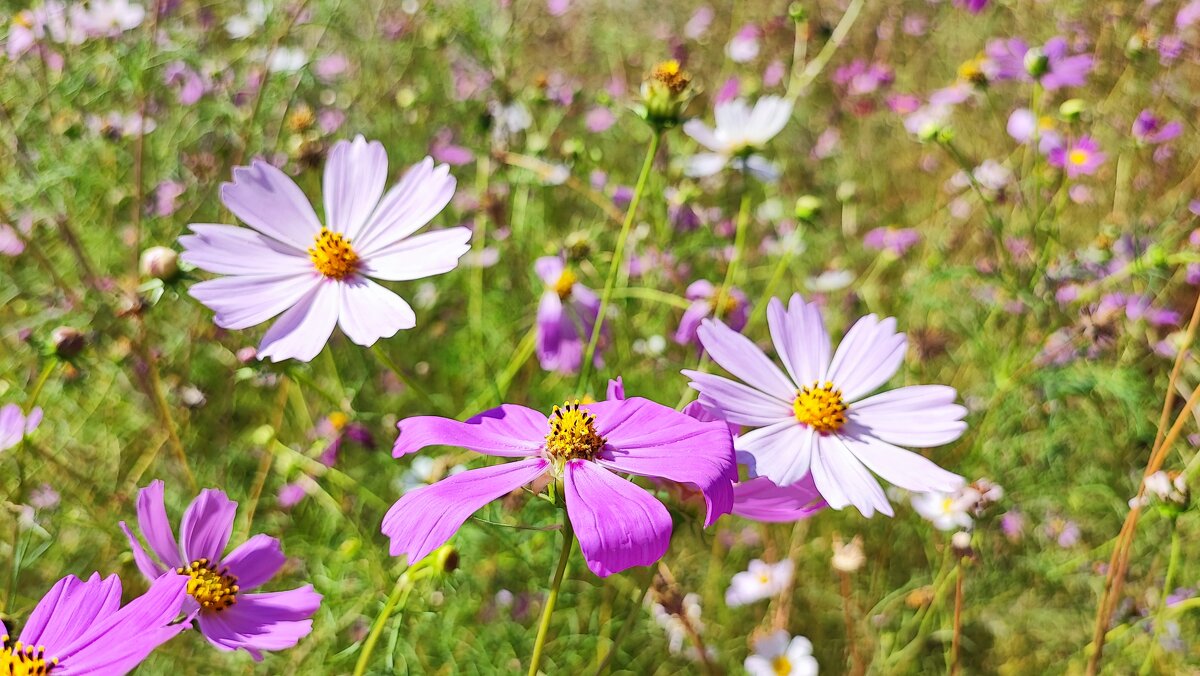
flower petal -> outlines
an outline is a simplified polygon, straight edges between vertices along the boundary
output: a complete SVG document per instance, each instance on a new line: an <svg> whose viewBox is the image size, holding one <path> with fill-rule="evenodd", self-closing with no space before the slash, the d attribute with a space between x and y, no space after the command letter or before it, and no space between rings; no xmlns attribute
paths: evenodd
<svg viewBox="0 0 1200 676"><path fill-rule="evenodd" d="M830 355L830 339L823 322L819 305L815 303L806 303L799 294L793 294L786 309L780 300L774 298L769 302L767 316L770 334L777 353L797 387L809 386L824 378L829 365Z"/></svg>
<svg viewBox="0 0 1200 676"><path fill-rule="evenodd" d="M223 183L220 189L221 200L236 216L253 228L266 235L303 251L312 245L321 225L308 199L297 185L285 174L277 168L261 160L256 160L248 167L236 167L233 171L233 183Z"/></svg>
<svg viewBox="0 0 1200 676"><path fill-rule="evenodd" d="M128 527L124 521L120 521L119 526L126 536L128 540L136 564L139 570L147 579L152 580L156 579L162 575L167 569L152 559L147 553L138 539Z"/></svg>
<svg viewBox="0 0 1200 676"><path fill-rule="evenodd" d="M846 447L844 439L838 435L817 435L812 461L814 482L831 506L840 509L847 504L852 504L868 519L877 511L888 516L895 515L878 482ZM834 496L843 504L835 507ZM826 494L828 488L834 495Z"/></svg>
<svg viewBox="0 0 1200 676"><path fill-rule="evenodd" d="M686 121L682 128L685 133L710 151L719 152L723 150L723 145L716 136L714 130L701 120L695 119Z"/></svg>
<svg viewBox="0 0 1200 676"><path fill-rule="evenodd" d="M391 291L365 277L355 276L343 280L338 286L341 295L338 323L344 333L356 344L369 347L382 338L391 337L401 330L414 328L416 321L415 315L408 303Z"/></svg>
<svg viewBox="0 0 1200 676"><path fill-rule="evenodd" d="M224 492L216 489L204 489L191 503L184 514L180 527L180 537L184 558L188 563L203 559L216 563L220 560L232 531L238 503L229 500Z"/></svg>
<svg viewBox="0 0 1200 676"><path fill-rule="evenodd" d="M425 225L445 207L453 196L457 181L449 172L449 167L445 164L434 167L433 159L426 157L423 161L409 169L396 186L389 190L358 235L354 244L360 255L366 258L376 251L403 239Z"/></svg>
<svg viewBox="0 0 1200 676"><path fill-rule="evenodd" d="M958 393L953 388L941 385L920 385L903 387L882 393L857 402L849 410L849 420L866 434L896 444L917 447L933 447L949 443L959 438L968 426L962 419L967 413L966 408L954 403Z"/></svg>
<svg viewBox="0 0 1200 676"><path fill-rule="evenodd" d="M802 480L809 472L816 433L813 429L802 425L793 418L750 431L735 439L738 461L749 466L752 476L766 476L779 486L788 486Z"/></svg>
<svg viewBox="0 0 1200 676"><path fill-rule="evenodd" d="M102 579L98 573L94 573L85 583L74 576L68 576L59 581L42 599L35 608L22 632L19 640L23 643L36 646L45 646L48 652L62 651L88 633L94 623L104 621L120 607L122 589L120 579L115 574Z"/></svg>
<svg viewBox="0 0 1200 676"><path fill-rule="evenodd" d="M724 155L713 153L699 153L688 158L684 171L686 175L693 178L700 178L710 176L716 174L724 168L728 160Z"/></svg>
<svg viewBox="0 0 1200 676"><path fill-rule="evenodd" d="M327 228L332 231L342 233L353 243L379 202L387 182L388 160L386 151L379 141L368 142L360 133L351 141L340 140L332 147L325 165L322 189Z"/></svg>
<svg viewBox="0 0 1200 676"><path fill-rule="evenodd" d="M543 474L548 466L546 459L538 457L494 466L468 470L448 477L434 484L409 491L391 507L384 518L381 531L391 539L390 552L392 556L407 555L410 567L446 542L471 515L486 504L532 481Z"/></svg>
<svg viewBox="0 0 1200 676"><path fill-rule="evenodd" d="M637 566L649 565L659 560L668 548L673 523L666 508L647 491L595 464L584 460L573 460L566 463L564 483L568 515L589 568L594 574L603 577Z"/></svg>
<svg viewBox="0 0 1200 676"><path fill-rule="evenodd" d="M230 276L213 279L194 284L188 293L215 312L214 322L221 328L239 330L260 324L293 307L325 279L314 271L306 273L263 276Z"/></svg>
<svg viewBox="0 0 1200 676"><path fill-rule="evenodd" d="M213 224L190 224L190 228L193 234L180 237L179 242L184 249L180 259L205 271L220 274L245 275L263 275L300 274L313 271L314 266L306 251L280 242L251 229L236 226Z"/></svg>
<svg viewBox="0 0 1200 676"><path fill-rule="evenodd" d="M848 450L872 471L891 483L911 491L922 492L936 491L954 492L965 484L963 477L943 469L925 457L875 438L867 431L847 425L842 441Z"/></svg>
<svg viewBox="0 0 1200 676"><path fill-rule="evenodd" d="M748 338L717 321L706 319L697 332L702 344L714 362L749 385L789 405L795 399L796 387L778 367Z"/></svg>
<svg viewBox="0 0 1200 676"><path fill-rule="evenodd" d="M736 484L734 488L734 504L732 513L740 517L766 523L792 522L805 519L815 514L827 506L816 487L810 474L800 481L789 486L781 487L775 484L765 477L760 477Z"/></svg>
<svg viewBox="0 0 1200 676"><path fill-rule="evenodd" d="M707 408L717 410L729 423L759 427L773 424L786 420L794 420L792 406L766 394L761 391L723 377L684 369L683 374L691 379L688 385L700 393L699 401Z"/></svg>
<svg viewBox="0 0 1200 676"><path fill-rule="evenodd" d="M306 295L275 321L265 334L258 350L258 359L270 358L274 363L289 358L307 362L314 358L326 345L338 318L340 302L338 282L323 280L315 285Z"/></svg>
<svg viewBox="0 0 1200 676"><path fill-rule="evenodd" d="M320 606L322 596L314 591L310 584L297 589L278 592L240 595L236 604L219 613L205 613L198 616L201 633L217 648L230 651L243 648L256 660L262 660L262 651L272 651L290 648L311 632L312 616Z"/></svg>
<svg viewBox="0 0 1200 676"><path fill-rule="evenodd" d="M179 546L176 541L173 528L167 516L164 501L164 481L155 480L139 491L137 501L137 514L139 529L151 549L165 567L172 568L182 567L190 563L183 560Z"/></svg>
<svg viewBox="0 0 1200 676"><path fill-rule="evenodd" d="M892 377L899 368L904 358L907 346L905 334L895 332L895 319L890 317L880 321L873 313L858 320L847 333L837 348L829 368L827 379L831 381L842 391L845 401L852 402L876 389Z"/></svg>
<svg viewBox="0 0 1200 676"><path fill-rule="evenodd" d="M464 227L455 227L406 238L376 250L364 257L361 273L374 278L392 281L403 281L420 279L449 272L457 266L459 260L470 248L471 231Z"/></svg>
<svg viewBox="0 0 1200 676"><path fill-rule="evenodd" d="M223 563L237 579L241 591L251 590L270 580L286 562L280 543L276 538L259 533L238 546L223 559Z"/></svg>
<svg viewBox="0 0 1200 676"><path fill-rule="evenodd" d="M393 456L398 458L429 446L440 445L462 447L489 455L504 457L524 457L538 452L544 445L545 436L549 433L549 424L545 415L523 406L506 404L476 415L464 422L436 416L418 416L401 420L397 425L400 433L393 450Z"/></svg>

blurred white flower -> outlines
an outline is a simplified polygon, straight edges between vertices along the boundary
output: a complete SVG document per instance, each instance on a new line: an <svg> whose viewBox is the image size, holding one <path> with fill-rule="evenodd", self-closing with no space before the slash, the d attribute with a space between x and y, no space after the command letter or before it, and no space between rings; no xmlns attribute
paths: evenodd
<svg viewBox="0 0 1200 676"><path fill-rule="evenodd" d="M832 567L838 571L848 573L855 572L861 568L865 562L865 555L863 549L863 541L861 535L857 535L848 542L843 542L839 536L832 541L832 546L834 553L831 560Z"/></svg>
<svg viewBox="0 0 1200 676"><path fill-rule="evenodd" d="M534 120L526 107L517 100L506 105L494 100L488 104L488 109L492 119L492 132L494 140L503 145L511 141L513 137L529 128Z"/></svg>
<svg viewBox="0 0 1200 676"><path fill-rule="evenodd" d="M711 152L697 154L689 158L685 171L690 177L701 177L713 175L731 163L738 169L748 171L762 180L771 181L778 179L779 171L775 166L757 153L786 126L792 111L792 103L782 97L766 96L757 100L752 109L744 99L736 99L718 104L714 110L715 129L697 119L689 120L683 127L684 132Z"/></svg>
<svg viewBox="0 0 1200 676"><path fill-rule="evenodd" d="M298 71L304 67L308 62L308 56L302 49L291 47L278 47L270 56L267 65L269 71L275 73L290 73Z"/></svg>
<svg viewBox="0 0 1200 676"><path fill-rule="evenodd" d="M790 585L793 573L793 563L789 558L772 565L757 558L749 562L748 570L734 574L726 593L726 604L731 607L742 606L775 596Z"/></svg>
<svg viewBox="0 0 1200 676"><path fill-rule="evenodd" d="M754 648L755 652L745 660L744 667L750 676L815 676L818 672L818 664L812 653L813 646L809 640L802 636L791 637L786 630L779 630L755 641Z"/></svg>
<svg viewBox="0 0 1200 676"><path fill-rule="evenodd" d="M244 12L229 18L226 23L226 31L232 39L242 39L252 36L265 25L270 8L263 0L250 0L244 6Z"/></svg>
<svg viewBox="0 0 1200 676"><path fill-rule="evenodd" d="M912 505L920 515L931 522L937 530L948 531L962 528L967 529L972 528L973 520L970 513L981 497L979 492L972 488L967 487L956 493L931 492L914 494L912 498Z"/></svg>
<svg viewBox="0 0 1200 676"><path fill-rule="evenodd" d="M835 291L846 288L853 282L855 278L854 274L847 270L828 270L814 277L810 277L806 279L806 285L809 290L815 293L825 293Z"/></svg>
<svg viewBox="0 0 1200 676"><path fill-rule="evenodd" d="M688 637L688 625L698 634L703 633L704 625L701 619L700 595L693 593L689 593L683 597L680 610L676 612L669 611L662 603L654 602L651 606L651 614L655 621L663 628L667 635L669 649L672 654L679 654L683 649L684 644Z"/></svg>
<svg viewBox="0 0 1200 676"><path fill-rule="evenodd" d="M86 13L79 18L84 22L82 28L87 35L98 36L115 36L139 26L145 18L145 8L140 5L132 4L126 0L92 0L87 6Z"/></svg>

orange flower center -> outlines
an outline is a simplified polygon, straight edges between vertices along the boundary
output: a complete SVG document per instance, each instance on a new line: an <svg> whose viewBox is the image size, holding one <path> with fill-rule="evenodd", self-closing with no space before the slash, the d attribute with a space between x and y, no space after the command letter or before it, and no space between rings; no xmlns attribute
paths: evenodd
<svg viewBox="0 0 1200 676"><path fill-rule="evenodd" d="M848 408L840 390L835 388L832 382L827 381L823 383L818 382L798 390L793 406L795 416L798 421L822 433L832 433L841 429L847 421L846 412Z"/></svg>
<svg viewBox="0 0 1200 676"><path fill-rule="evenodd" d="M15 676L38 676L50 673L58 664L58 659L46 659L44 647L35 647L31 645L24 645L19 641L10 646L5 647L10 637L4 634L0 639L0 674Z"/></svg>
<svg viewBox="0 0 1200 676"><path fill-rule="evenodd" d="M566 403L561 407L555 406L549 419L551 430L546 437L546 453L555 464L559 465L573 459L593 460L604 447L605 441L597 432L595 426L596 419L594 415L580 408L579 401L572 403Z"/></svg>
<svg viewBox="0 0 1200 676"><path fill-rule="evenodd" d="M190 576L186 591L200 604L202 612L219 612L235 604L237 600L236 596L239 590L236 577L228 574L227 567L218 571L208 559L200 558L186 567L176 568L178 574Z"/></svg>
<svg viewBox="0 0 1200 676"><path fill-rule="evenodd" d="M317 271L331 279L341 280L355 273L358 267L359 259L352 247L350 241L341 234L322 228L315 238L315 245L308 250L309 256Z"/></svg>

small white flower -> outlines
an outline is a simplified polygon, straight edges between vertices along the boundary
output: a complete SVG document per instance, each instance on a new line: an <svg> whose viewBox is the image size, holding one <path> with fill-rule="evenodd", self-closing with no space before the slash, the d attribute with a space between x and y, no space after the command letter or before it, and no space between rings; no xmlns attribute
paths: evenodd
<svg viewBox="0 0 1200 676"><path fill-rule="evenodd" d="M751 676L815 676L818 672L818 664L812 653L813 646L809 640L802 636L791 637L786 630L780 630L757 640L754 645L755 653L745 660L744 667Z"/></svg>
<svg viewBox="0 0 1200 676"><path fill-rule="evenodd" d="M970 512L980 499L979 493L968 486L957 493L932 492L913 494L912 505L920 515L931 522L937 530L947 531L972 528L973 522Z"/></svg>
<svg viewBox="0 0 1200 676"><path fill-rule="evenodd" d="M251 0L245 4L243 13L229 18L226 23L226 31L232 39L242 39L252 36L265 25L270 9L263 0Z"/></svg>
<svg viewBox="0 0 1200 676"><path fill-rule="evenodd" d="M849 286L854 281L855 277L853 273L847 270L828 270L814 277L810 277L806 279L806 285L809 290L815 293L826 293L843 289Z"/></svg>
<svg viewBox="0 0 1200 676"><path fill-rule="evenodd" d="M267 67L270 72L277 73L290 73L298 71L304 67L308 62L308 55L302 50L298 48L286 47L278 47L270 56Z"/></svg>
<svg viewBox="0 0 1200 676"><path fill-rule="evenodd" d="M771 565L757 558L749 562L748 570L734 574L726 593L726 604L731 607L742 606L775 596L790 585L793 572L793 563L789 558Z"/></svg>
<svg viewBox="0 0 1200 676"><path fill-rule="evenodd" d="M711 152L695 154L689 160L685 171L690 177L701 177L713 175L732 162L736 168L748 171L762 180L772 181L778 178L778 168L757 153L786 126L792 111L792 103L782 97L766 96L759 99L752 109L744 99L736 99L719 104L714 108L715 129L699 120L689 120L683 127L683 131Z"/></svg>

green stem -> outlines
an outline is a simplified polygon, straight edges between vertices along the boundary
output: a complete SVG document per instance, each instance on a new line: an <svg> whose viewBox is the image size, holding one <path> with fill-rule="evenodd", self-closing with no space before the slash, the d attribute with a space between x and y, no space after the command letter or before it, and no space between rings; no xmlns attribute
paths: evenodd
<svg viewBox="0 0 1200 676"><path fill-rule="evenodd" d="M623 222L606 279L597 316L580 367L580 373L576 388L576 393L583 393L588 384L596 351L604 322L620 270L625 248L639 204L647 182L659 144L661 135L655 132L651 137L637 183Z"/></svg>
<svg viewBox="0 0 1200 676"><path fill-rule="evenodd" d="M1159 605L1156 611L1151 642L1140 668L1139 675L1151 674L1151 669L1163 622L1168 597L1171 592L1175 576L1181 556L1181 540L1175 519L1171 519L1171 539L1169 560L1160 599Z"/></svg>
<svg viewBox="0 0 1200 676"><path fill-rule="evenodd" d="M433 411L439 410L437 405L429 394L415 379L403 372L395 362L384 350L381 344L377 342L372 348L372 351L380 362L386 366L397 378L418 395L427 406Z"/></svg>
<svg viewBox="0 0 1200 676"><path fill-rule="evenodd" d="M838 49L843 43L865 4L865 0L852 0L831 34L829 39L815 58L806 65L803 71L793 77L787 89L787 96L793 103L797 100L803 91L824 69ZM797 65L793 62L793 74Z"/></svg>
<svg viewBox="0 0 1200 676"><path fill-rule="evenodd" d="M609 649L604 658L597 665L594 676L598 676L609 667L620 646L632 629L643 602L651 587L655 576L654 568L646 567L644 583L638 587L640 593L634 598L624 622L613 639Z"/></svg>
<svg viewBox="0 0 1200 676"><path fill-rule="evenodd" d="M388 620L398 605L403 608L406 604L413 587L412 580L408 571L400 575L393 590L381 612L377 617L365 642L354 669L353 676L362 676L365 672L376 644Z"/></svg>
<svg viewBox="0 0 1200 676"><path fill-rule="evenodd" d="M563 528L563 544L541 619L527 676L536 676L549 630L552 613L555 607L570 555L573 549L574 537L572 526L565 510L563 514L564 523Z"/></svg>
<svg viewBox="0 0 1200 676"><path fill-rule="evenodd" d="M51 359L46 364L41 371L33 389L28 398L24 410L25 415L28 415L36 405L43 390L43 389L54 369L59 363L55 360Z"/></svg>

